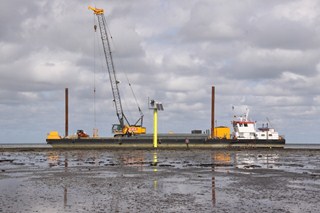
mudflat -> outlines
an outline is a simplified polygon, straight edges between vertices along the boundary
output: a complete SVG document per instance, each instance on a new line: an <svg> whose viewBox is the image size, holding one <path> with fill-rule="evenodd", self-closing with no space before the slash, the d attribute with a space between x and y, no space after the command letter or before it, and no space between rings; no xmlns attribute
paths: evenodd
<svg viewBox="0 0 320 213"><path fill-rule="evenodd" d="M148 212L319 212L320 194L320 150L253 149L251 150L103 150L54 150L32 151L8 151L0 152L0 212Z"/></svg>

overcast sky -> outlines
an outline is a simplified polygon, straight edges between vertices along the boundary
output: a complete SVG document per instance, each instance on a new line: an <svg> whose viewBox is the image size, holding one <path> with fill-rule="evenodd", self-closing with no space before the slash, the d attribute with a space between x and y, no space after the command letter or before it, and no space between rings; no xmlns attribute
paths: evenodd
<svg viewBox="0 0 320 213"><path fill-rule="evenodd" d="M194 129L210 130L211 116L211 88L214 84L216 91L216 124L230 126L233 115L232 106L239 112L247 107L250 109L250 118L260 124L269 120L272 126L286 137L288 143L311 143L320 142L319 120L320 108L320 0L242 0L102 0L98 1L60 0L5 0L1 3L0 14L0 126L2 135L0 143L45 143L46 134L52 130L56 130L64 136L64 89L69 87L69 134L75 133L77 129L83 129L91 135L94 127L99 128L99 136L111 136L111 123L116 123L117 119L112 101L111 89L102 54L102 45L99 35L93 31L94 19L93 12L87 9L89 5L105 9L105 14L112 37L112 49L117 76L121 82L120 87L125 114L133 124L139 116L136 105L127 80L131 83L136 96L145 116L144 123L147 128L147 132L152 133L153 114L147 107L148 97L161 101L166 109L159 113L159 132L189 132ZM95 102L93 92L94 84L96 88Z"/></svg>

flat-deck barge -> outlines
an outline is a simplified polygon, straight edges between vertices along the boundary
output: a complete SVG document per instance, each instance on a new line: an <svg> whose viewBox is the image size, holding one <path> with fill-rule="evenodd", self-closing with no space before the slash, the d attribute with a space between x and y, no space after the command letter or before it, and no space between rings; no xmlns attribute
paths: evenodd
<svg viewBox="0 0 320 213"><path fill-rule="evenodd" d="M158 144L157 149L170 149L181 148L204 149L227 148L283 148L285 144L285 139L273 140L262 140L244 139L240 140L236 139L211 139L205 134L158 134ZM75 138L47 139L47 143L53 146L53 148L100 148L121 149L125 148L144 149L149 149L153 148L153 138L151 134L146 134L148 135L143 135L127 137L97 137Z"/></svg>

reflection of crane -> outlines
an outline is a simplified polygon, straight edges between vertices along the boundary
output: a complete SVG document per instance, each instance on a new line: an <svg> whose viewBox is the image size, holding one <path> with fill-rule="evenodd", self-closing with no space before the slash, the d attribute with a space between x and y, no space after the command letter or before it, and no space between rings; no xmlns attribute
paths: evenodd
<svg viewBox="0 0 320 213"><path fill-rule="evenodd" d="M112 128L112 132L113 132L115 136L122 136L126 135L128 136L136 134L146 134L146 128L142 127L143 119L143 114L141 111L140 107L138 107L140 113L140 117L134 125L130 125L128 120L124 114L121 102L120 94L118 86L119 81L117 79L113 61L112 56L109 39L107 31L107 27L103 9L94 8L89 6L88 8L94 12L97 17L99 25L101 36L106 63L108 70L111 86L113 97L114 105L115 103L116 113L120 124L113 124ZM140 121L140 125L136 125L139 123ZM95 28L96 30L96 25Z"/></svg>

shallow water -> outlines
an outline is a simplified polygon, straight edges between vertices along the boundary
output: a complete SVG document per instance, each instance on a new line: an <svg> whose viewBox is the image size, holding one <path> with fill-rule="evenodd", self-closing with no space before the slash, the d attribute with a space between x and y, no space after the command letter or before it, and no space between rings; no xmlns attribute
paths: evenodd
<svg viewBox="0 0 320 213"><path fill-rule="evenodd" d="M320 200L320 150L272 150L212 151L208 150L172 151L168 150L148 151L134 151L130 150L122 151L91 150L56 151L52 150L40 152L0 152L0 212L254 212L258 211L267 212L281 211L286 212L318 212L318 204Z"/></svg>

